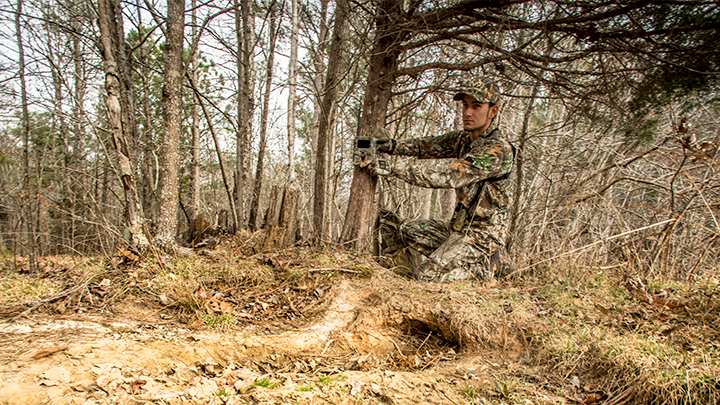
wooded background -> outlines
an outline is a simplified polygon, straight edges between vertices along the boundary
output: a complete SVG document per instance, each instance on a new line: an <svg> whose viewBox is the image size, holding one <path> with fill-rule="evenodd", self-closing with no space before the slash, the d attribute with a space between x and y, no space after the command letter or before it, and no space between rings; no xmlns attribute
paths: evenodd
<svg viewBox="0 0 720 405"><path fill-rule="evenodd" d="M720 8L712 1L454 1L242 0L202 2L16 0L2 3L0 80L0 246L4 252L28 256L31 268L39 256L58 254L114 254L116 246L144 251L150 244L171 251L178 245L193 245L209 229L226 232L261 229L273 190L295 190L299 238L320 243L336 242L367 249L377 206L397 210L405 218L450 217L454 204L452 190L421 189L374 176L352 165L352 139L358 135L368 136L385 126L396 139L437 135L459 127L459 110L452 97L461 82L480 74L493 78L503 87L499 126L518 149L514 179L510 248L521 269L540 270L560 256L590 267L628 266L644 275L664 275L685 279L717 272L720 247L719 128Z"/></svg>

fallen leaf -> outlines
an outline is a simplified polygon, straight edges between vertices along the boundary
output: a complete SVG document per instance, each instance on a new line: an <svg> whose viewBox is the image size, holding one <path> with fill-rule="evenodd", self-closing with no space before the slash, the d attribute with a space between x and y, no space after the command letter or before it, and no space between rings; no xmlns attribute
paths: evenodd
<svg viewBox="0 0 720 405"><path fill-rule="evenodd" d="M69 347L66 345L62 346L51 347L42 349L41 349L36 353L33 356L34 359L38 359L50 356L56 353L61 351L68 350Z"/></svg>
<svg viewBox="0 0 720 405"><path fill-rule="evenodd" d="M595 302L594 307L600 311L603 315L608 316L610 315L609 311L601 305L596 303Z"/></svg>
<svg viewBox="0 0 720 405"><path fill-rule="evenodd" d="M129 390L130 394L135 395L140 394L142 391L143 387L147 382L148 381L137 379L132 381L131 381L129 385Z"/></svg>

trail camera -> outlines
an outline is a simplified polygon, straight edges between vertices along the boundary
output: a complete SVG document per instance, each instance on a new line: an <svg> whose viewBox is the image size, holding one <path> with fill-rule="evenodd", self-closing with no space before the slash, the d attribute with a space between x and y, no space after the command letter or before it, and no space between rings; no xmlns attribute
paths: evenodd
<svg viewBox="0 0 720 405"><path fill-rule="evenodd" d="M384 159L378 158L376 149L377 139L374 137L356 137L354 141L354 149L353 154L354 164L360 167L366 167L376 165L378 169L385 171L389 170L388 169L387 161Z"/></svg>
<svg viewBox="0 0 720 405"><path fill-rule="evenodd" d="M354 162L356 166L362 167L366 167L371 164L375 156L376 152L375 146L375 142L373 137L356 137L354 147Z"/></svg>

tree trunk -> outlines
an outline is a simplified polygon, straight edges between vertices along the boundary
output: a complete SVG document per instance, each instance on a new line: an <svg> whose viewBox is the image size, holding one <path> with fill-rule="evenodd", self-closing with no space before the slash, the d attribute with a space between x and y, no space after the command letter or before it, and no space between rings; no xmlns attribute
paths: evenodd
<svg viewBox="0 0 720 405"><path fill-rule="evenodd" d="M150 70L146 63L140 65L140 81L143 91L143 96L142 103L144 119L143 128L143 133L141 136L143 156L142 162L143 166L142 175L138 178L142 179L142 201L145 218L157 218L157 191L159 180L159 168L156 164L155 144L153 124L153 112L151 109L150 102L152 95L152 90L147 82L150 75ZM146 46L141 46L139 50L141 60L145 60L148 56ZM141 8L138 6L138 21L142 21ZM139 30L143 35L148 31L141 26Z"/></svg>
<svg viewBox="0 0 720 405"><path fill-rule="evenodd" d="M237 54L238 84L238 108L238 131L236 145L236 164L234 188L235 207L240 229L245 228L244 192L245 184L245 165L248 140L252 132L252 121L254 113L253 76L252 67L254 43L254 17L252 13L252 0L235 0L235 26L238 45Z"/></svg>
<svg viewBox="0 0 720 405"><path fill-rule="evenodd" d="M184 70L183 53L184 10L185 4L184 0L168 0L168 6L166 24L166 31L164 81L162 95L164 136L161 150L162 160L162 173L160 185L160 211L158 225L158 233L154 240L160 248L170 252L175 251L175 239L178 224L179 184L178 178L180 159L179 153L180 137L182 129L182 83Z"/></svg>
<svg viewBox="0 0 720 405"><path fill-rule="evenodd" d="M63 210L59 211L58 220L62 223L58 228L60 240L67 241L72 246L65 246L66 249L58 250L58 253L65 253L74 249L74 240L69 236L74 234L75 220L75 201L75 181L63 181L75 171L69 143L70 135L62 105L63 97L62 87L63 81L59 67L65 65L60 53L56 59L52 44L48 49L48 60L54 89L53 110L54 119L52 120L51 133L58 134L64 166L56 165L54 176L62 192ZM77 57L77 41L73 41L74 48L73 57L75 63L76 75L81 75L77 70L79 64ZM50 27L46 26L46 33L49 43L52 34ZM55 123L59 123L59 132ZM76 76L76 85L79 80ZM78 116L74 111L73 115Z"/></svg>
<svg viewBox="0 0 720 405"><path fill-rule="evenodd" d="M22 0L18 0L15 17L16 38L18 47L18 71L20 83L21 93L22 126L21 135L23 142L23 193L24 193L22 214L24 218L27 253L28 254L29 270L34 272L37 269L35 236L33 216L34 215L33 204L34 199L31 195L30 184L30 169L29 164L30 156L29 152L30 146L30 127L27 94L26 87L25 72L24 49L22 39L20 15L22 15Z"/></svg>
<svg viewBox="0 0 720 405"><path fill-rule="evenodd" d="M335 21L333 29L333 36L328 61L328 67L325 82L318 129L317 155L315 162L315 171L313 220L316 242L322 242L324 238L324 223L326 207L326 193L327 187L326 183L327 151L328 138L331 131L333 109L341 78L341 72L344 65L344 58L346 34L346 25L348 6L346 0L338 0L335 13Z"/></svg>
<svg viewBox="0 0 720 405"><path fill-rule="evenodd" d="M274 52L277 35L276 22L276 14L271 5L270 13L269 34L269 47L267 59L266 84L265 93L263 99L258 157L253 194L253 200L250 208L249 219L249 227L252 232L258 229L257 216L259 211L260 195L262 190L264 163L264 157L266 145L270 95L272 88L274 57Z"/></svg>
<svg viewBox="0 0 720 405"><path fill-rule="evenodd" d="M191 138L191 144L190 183L189 197L188 206L189 226L191 238L194 239L198 230L195 229L195 220L200 210L200 153L199 136L200 114L199 98L197 94L193 93L193 100ZM196 10L197 4L197 0L192 0L192 9L191 20L193 43L196 42L196 36L199 35L197 29L197 14ZM197 49L191 56L192 83L197 84L199 79L198 64L198 53Z"/></svg>
<svg viewBox="0 0 720 405"><path fill-rule="evenodd" d="M522 242L522 234L517 232L518 217L520 214L521 198L523 194L523 186L525 181L524 164L524 153L528 136L528 131L530 119L534 109L535 102L540 86L536 84L533 88L526 108L517 148L515 164L515 186L512 205L510 212L510 222L508 232L509 237L507 243L507 249L510 250L516 242Z"/></svg>
<svg viewBox="0 0 720 405"><path fill-rule="evenodd" d="M309 175L310 179L310 189L313 191L309 193L308 207L310 207L308 219L309 223L314 224L314 217L313 213L315 197L314 193L315 187L315 169L314 165L317 160L317 153L318 131L320 118L322 111L321 105L322 101L324 77L325 68L324 59L325 54L324 50L326 45L329 30L326 24L328 4L329 0L321 0L320 5L321 9L319 19L320 29L318 36L317 47L312 58L314 69L313 87L314 101L314 108L311 135L311 162ZM316 234L315 230L311 228L311 233Z"/></svg>
<svg viewBox="0 0 720 405"><path fill-rule="evenodd" d="M360 123L360 136L371 136L384 126L387 113L387 107L392 94L392 87L397 70L400 50L398 45L407 34L398 30L394 23L402 11L402 1L396 0L389 0L383 3L383 9L378 11L376 19L377 32L371 53L368 76L363 107L363 113ZM377 177L372 176L367 170L356 166L353 173L353 177L346 215L340 242L361 249L371 246L370 241L370 232L373 221L373 202L377 181Z"/></svg>
<svg viewBox="0 0 720 405"><path fill-rule="evenodd" d="M142 252L148 247L148 241L143 231L143 220L142 209L137 194L133 165L132 150L127 140L132 135L129 116L131 112L127 103L124 85L120 78L117 61L118 48L125 45L117 42L117 38L125 36L119 33L115 10L116 4L113 0L98 0L98 22L101 38L102 56L105 75L105 85L107 93L107 110L113 148L117 153L121 180L125 196L125 212L130 239L129 244Z"/></svg>
<svg viewBox="0 0 720 405"><path fill-rule="evenodd" d="M286 186L291 187L294 181L294 149L296 133L296 122L295 103L297 87L298 42L299 30L298 5L298 0L291 0L291 36L290 57L288 73L288 88L289 86L288 101L287 128L288 134L288 171L287 175Z"/></svg>

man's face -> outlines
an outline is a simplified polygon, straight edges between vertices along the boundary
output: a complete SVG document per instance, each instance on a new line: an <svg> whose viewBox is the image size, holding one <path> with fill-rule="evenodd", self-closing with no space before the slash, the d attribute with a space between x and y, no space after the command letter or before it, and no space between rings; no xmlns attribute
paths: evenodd
<svg viewBox="0 0 720 405"><path fill-rule="evenodd" d="M497 113L499 107L495 106L490 107L490 104L486 102L479 102L469 95L465 95L462 101L463 107L463 112L462 116L463 120L463 129L470 132L474 135L479 135L486 130Z"/></svg>

